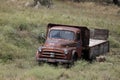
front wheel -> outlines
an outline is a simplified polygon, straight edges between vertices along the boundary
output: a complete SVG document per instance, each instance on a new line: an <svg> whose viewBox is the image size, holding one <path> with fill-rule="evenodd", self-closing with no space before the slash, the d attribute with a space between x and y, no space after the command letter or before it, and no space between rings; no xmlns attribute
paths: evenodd
<svg viewBox="0 0 120 80"><path fill-rule="evenodd" d="M64 66L67 68L71 68L74 64L76 60L77 61L78 58L76 54L74 54L73 56L72 54L71 61L70 63L66 63Z"/></svg>
<svg viewBox="0 0 120 80"><path fill-rule="evenodd" d="M75 55L72 55L72 60L71 64L74 65L75 61L77 61L78 57L77 54L73 54Z"/></svg>

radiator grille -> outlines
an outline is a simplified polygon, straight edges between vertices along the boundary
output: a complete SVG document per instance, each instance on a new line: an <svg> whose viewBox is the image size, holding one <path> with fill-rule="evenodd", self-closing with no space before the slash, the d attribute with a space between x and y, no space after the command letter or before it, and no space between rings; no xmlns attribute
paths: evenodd
<svg viewBox="0 0 120 80"><path fill-rule="evenodd" d="M55 52L51 52L45 51L46 52L42 52L41 57L46 58L59 59L65 59L66 58L64 53Z"/></svg>

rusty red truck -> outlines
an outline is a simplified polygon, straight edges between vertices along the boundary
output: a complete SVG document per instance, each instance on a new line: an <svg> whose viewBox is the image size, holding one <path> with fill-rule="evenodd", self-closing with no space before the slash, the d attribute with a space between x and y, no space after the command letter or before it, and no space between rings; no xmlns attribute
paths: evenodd
<svg viewBox="0 0 120 80"><path fill-rule="evenodd" d="M109 41L107 40L108 38L109 31L105 29L88 29L87 27L81 26L61 25L63 24L53 24L49 23L47 27L46 39L44 45L39 47L36 53L36 60L39 62L44 62L61 63L72 63L78 59L82 58L83 56L86 59L92 60L93 59L97 56L105 54L108 52L109 52Z"/></svg>

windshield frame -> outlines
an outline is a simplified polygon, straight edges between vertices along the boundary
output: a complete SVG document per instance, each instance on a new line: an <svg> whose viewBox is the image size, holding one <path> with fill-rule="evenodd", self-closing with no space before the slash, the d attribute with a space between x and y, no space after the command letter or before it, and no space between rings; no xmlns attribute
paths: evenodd
<svg viewBox="0 0 120 80"><path fill-rule="evenodd" d="M73 41L75 40L75 32L74 31L66 30L53 29L52 29L49 31L48 38L55 39L60 39ZM73 39L69 39L61 38L54 38L50 37L50 35L51 31L55 31L53 30L58 31L66 31L74 33L73 34Z"/></svg>

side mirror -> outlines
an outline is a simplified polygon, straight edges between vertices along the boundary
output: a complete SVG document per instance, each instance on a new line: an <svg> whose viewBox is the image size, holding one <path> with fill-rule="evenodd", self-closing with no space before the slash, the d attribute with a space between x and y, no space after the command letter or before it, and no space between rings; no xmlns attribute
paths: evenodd
<svg viewBox="0 0 120 80"><path fill-rule="evenodd" d="M46 37L44 32L43 32L39 34L38 39L39 42L42 43L45 41Z"/></svg>
<svg viewBox="0 0 120 80"><path fill-rule="evenodd" d="M42 32L41 35L42 38L45 39L46 39L46 37L45 33Z"/></svg>

